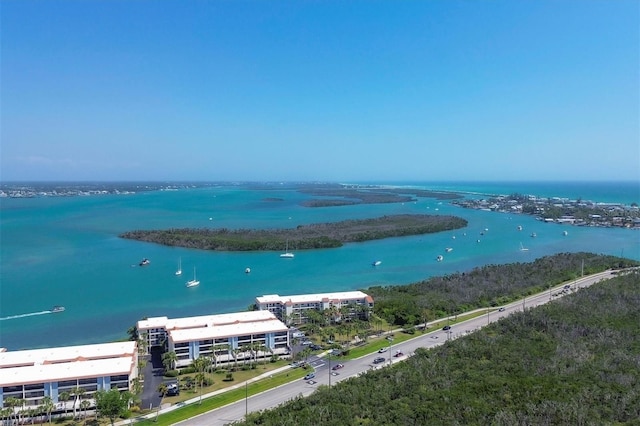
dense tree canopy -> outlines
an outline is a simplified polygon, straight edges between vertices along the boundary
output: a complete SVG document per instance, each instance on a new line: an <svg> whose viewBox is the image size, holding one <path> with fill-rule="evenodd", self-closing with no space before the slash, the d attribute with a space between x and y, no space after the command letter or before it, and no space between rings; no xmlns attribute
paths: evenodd
<svg viewBox="0 0 640 426"><path fill-rule="evenodd" d="M421 322L425 310L429 310L433 317L442 317L481 307L497 306L527 295L542 291L560 283L578 278L584 273L585 275L610 269L637 265L638 262L620 258L586 253L562 253L541 258L529 263L517 263L502 265L486 265L467 272L435 277L419 282L407 285L380 287L374 287L364 290L375 299L375 313L390 323L398 325L413 325Z"/></svg>
<svg viewBox="0 0 640 426"><path fill-rule="evenodd" d="M640 275L635 271L598 284L540 307L511 315L475 333L449 342L433 350L419 350L406 361L340 383L331 388L323 387L309 397L292 400L276 409L249 415L244 425L458 425L462 424L515 425L579 424L588 425L615 424L636 424L640 416L640 347Z"/></svg>

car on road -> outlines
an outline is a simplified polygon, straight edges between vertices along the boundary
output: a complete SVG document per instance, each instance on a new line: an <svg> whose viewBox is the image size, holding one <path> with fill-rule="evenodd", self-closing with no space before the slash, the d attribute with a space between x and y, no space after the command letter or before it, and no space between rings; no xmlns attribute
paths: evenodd
<svg viewBox="0 0 640 426"><path fill-rule="evenodd" d="M504 312L505 310L505 308L503 307L501 307L497 310L500 312Z"/></svg>
<svg viewBox="0 0 640 426"><path fill-rule="evenodd" d="M379 348L378 353L383 353L387 351L389 349L385 347L384 347L380 349Z"/></svg>
<svg viewBox="0 0 640 426"><path fill-rule="evenodd" d="M397 351L394 355L394 357L400 357L404 355L403 352L399 351Z"/></svg>
<svg viewBox="0 0 640 426"><path fill-rule="evenodd" d="M451 329L451 326L449 325L447 325L443 327L442 330L446 331Z"/></svg>
<svg viewBox="0 0 640 426"><path fill-rule="evenodd" d="M385 362L385 358L383 357L376 357L373 362L375 364L377 364Z"/></svg>
<svg viewBox="0 0 640 426"><path fill-rule="evenodd" d="M313 373L310 373L304 376L304 380L309 380L315 378L315 373L311 372Z"/></svg>
<svg viewBox="0 0 640 426"><path fill-rule="evenodd" d="M340 369L344 367L344 365L339 363L332 367L332 370L336 370Z"/></svg>

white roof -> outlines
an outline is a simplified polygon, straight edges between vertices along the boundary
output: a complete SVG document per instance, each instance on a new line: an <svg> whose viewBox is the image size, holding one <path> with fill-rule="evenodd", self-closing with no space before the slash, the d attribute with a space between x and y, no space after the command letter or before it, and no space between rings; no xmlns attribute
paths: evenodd
<svg viewBox="0 0 640 426"><path fill-rule="evenodd" d="M266 295L261 297L257 297L256 300L260 303L283 303L290 302L295 304L309 302L320 302L325 299L336 301L346 301L366 298L368 295L360 291L351 291L347 292L337 292L329 293L309 294L285 296L273 295Z"/></svg>
<svg viewBox="0 0 640 426"><path fill-rule="evenodd" d="M68 379L98 377L125 374L130 374L135 366L136 342L118 342L112 343L18 351L0 352L0 386L7 386L21 384L55 382Z"/></svg>
<svg viewBox="0 0 640 426"><path fill-rule="evenodd" d="M167 330L189 329L207 327L211 327L237 323L248 323L258 321L268 321L276 318L270 311L245 311L242 312L212 315L170 319L166 317L157 317L139 321L137 325L138 330L146 330L154 328L163 328Z"/></svg>
<svg viewBox="0 0 640 426"><path fill-rule="evenodd" d="M169 331L169 335L173 342L186 342L237 336L251 335L283 331L288 331L288 327L278 320L274 318L269 320L248 322L238 322L221 325L215 325L211 327L205 327L186 329L178 329Z"/></svg>

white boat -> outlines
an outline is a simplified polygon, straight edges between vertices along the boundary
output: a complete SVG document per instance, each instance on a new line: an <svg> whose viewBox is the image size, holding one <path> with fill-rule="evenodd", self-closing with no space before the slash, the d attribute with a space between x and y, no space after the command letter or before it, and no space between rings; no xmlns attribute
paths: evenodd
<svg viewBox="0 0 640 426"><path fill-rule="evenodd" d="M567 236L568 235L568 231L564 230L566 231L563 231L563 236Z"/></svg>
<svg viewBox="0 0 640 426"><path fill-rule="evenodd" d="M528 248L525 248L521 242L520 245L520 250L523 251L528 251Z"/></svg>
<svg viewBox="0 0 640 426"><path fill-rule="evenodd" d="M454 248L449 247L445 248L445 250L446 252L450 252L454 250L452 249Z"/></svg>
<svg viewBox="0 0 640 426"><path fill-rule="evenodd" d="M443 256L442 255L438 255L436 259L439 263L440 262L443 260Z"/></svg>
<svg viewBox="0 0 640 426"><path fill-rule="evenodd" d="M532 239L533 238L537 237L537 235L534 231L531 235Z"/></svg>
<svg viewBox="0 0 640 426"><path fill-rule="evenodd" d="M252 271L251 270L248 266L245 270L245 273L248 274Z"/></svg>
<svg viewBox="0 0 640 426"><path fill-rule="evenodd" d="M175 273L176 276L178 276L182 275L181 262L181 257L179 260L179 266Z"/></svg>
<svg viewBox="0 0 640 426"><path fill-rule="evenodd" d="M141 262L140 261L139 266L145 266L150 264L150 260L146 258L143 258Z"/></svg>
<svg viewBox="0 0 640 426"><path fill-rule="evenodd" d="M524 228L520 225L518 225L517 229L518 231L522 231L523 229Z"/></svg>
<svg viewBox="0 0 640 426"><path fill-rule="evenodd" d="M381 260L377 260L373 262L372 261L372 266L379 266L382 262Z"/></svg>
<svg viewBox="0 0 640 426"><path fill-rule="evenodd" d="M288 241L287 239L285 253L280 254L280 257L283 258L294 258L294 254L288 251Z"/></svg>
<svg viewBox="0 0 640 426"><path fill-rule="evenodd" d="M196 270L194 266L194 278L186 283L186 287L192 287L196 286L200 284L200 282L196 277Z"/></svg>
<svg viewBox="0 0 640 426"><path fill-rule="evenodd" d="M51 310L52 313L57 313L65 311L65 307L63 306L55 305L57 306L53 306L53 308Z"/></svg>

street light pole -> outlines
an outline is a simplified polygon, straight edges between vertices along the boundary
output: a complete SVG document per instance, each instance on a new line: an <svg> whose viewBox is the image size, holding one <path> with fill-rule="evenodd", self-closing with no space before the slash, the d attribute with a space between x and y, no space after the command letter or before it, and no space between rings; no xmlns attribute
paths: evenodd
<svg viewBox="0 0 640 426"><path fill-rule="evenodd" d="M332 373L331 366L331 354L330 352L328 356L329 372L329 388L331 388L331 371Z"/></svg>
<svg viewBox="0 0 640 426"><path fill-rule="evenodd" d="M248 381L245 381L245 420L248 415Z"/></svg>

